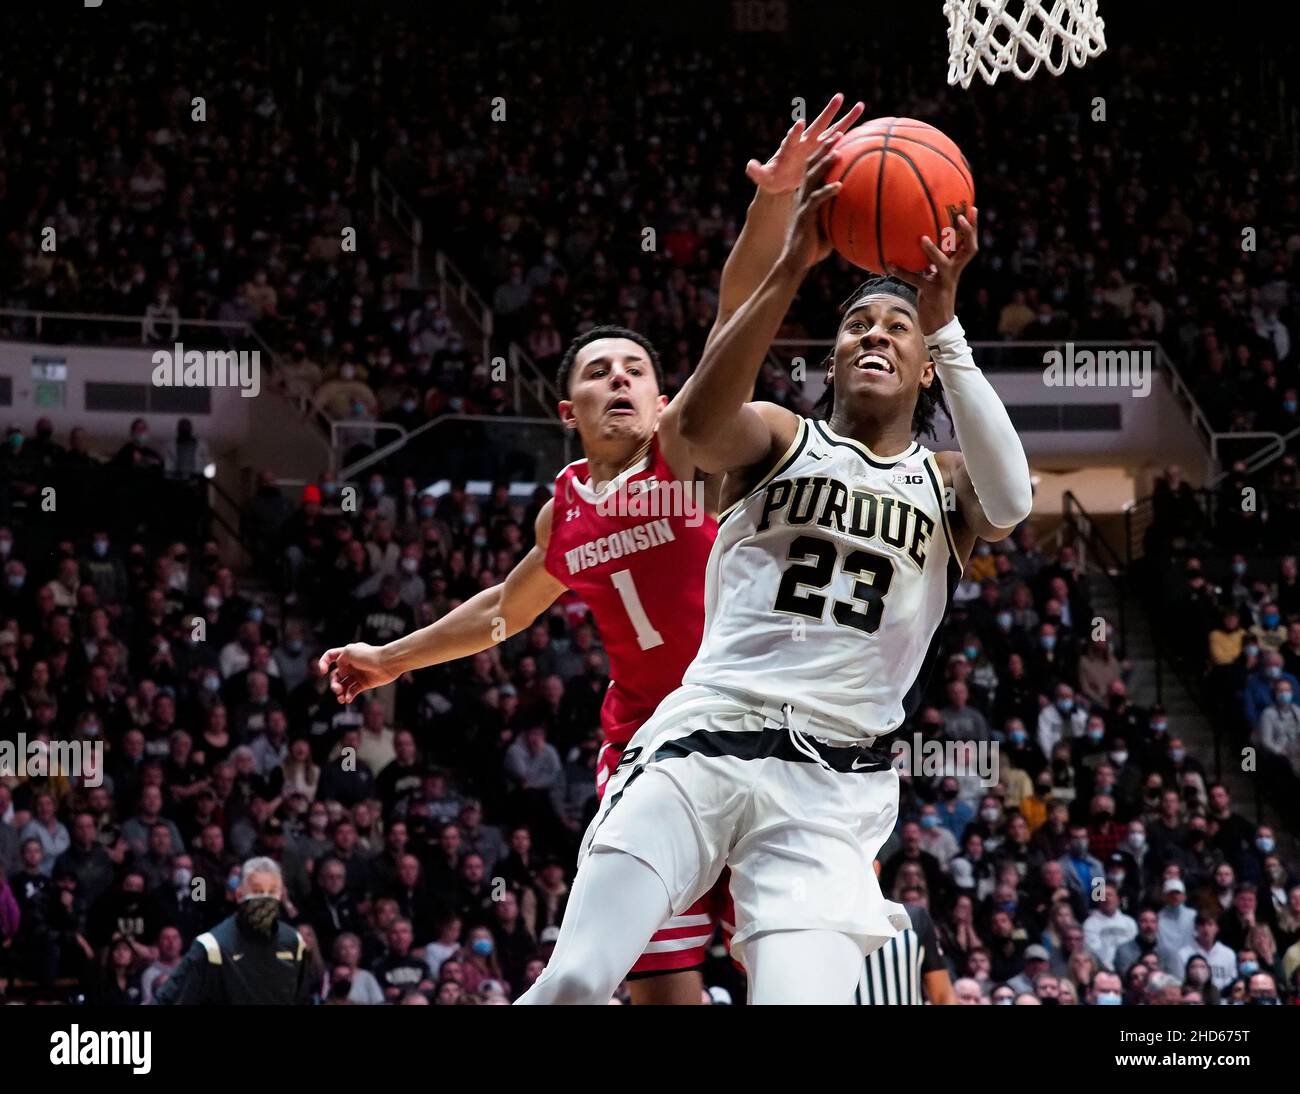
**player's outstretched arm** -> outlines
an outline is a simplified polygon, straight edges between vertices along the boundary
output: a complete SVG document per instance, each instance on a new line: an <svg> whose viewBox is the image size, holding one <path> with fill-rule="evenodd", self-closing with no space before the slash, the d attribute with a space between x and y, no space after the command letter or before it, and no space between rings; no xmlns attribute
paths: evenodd
<svg viewBox="0 0 1300 1094"><path fill-rule="evenodd" d="M786 240L798 192L808 163L823 139L844 133L858 121L864 110L864 103L858 102L836 121L836 115L844 104L845 96L837 92L812 122L796 121L788 131L775 153L764 163L752 158L746 166L746 175L755 184L756 190L741 231L724 265L721 276L718 312L707 341L706 347L748 298L754 293L780 257Z"/></svg>
<svg viewBox="0 0 1300 1094"><path fill-rule="evenodd" d="M718 311L705 344L707 349L741 306L754 294L780 258L789 232L799 190L809 161L823 142L847 131L859 120L864 108L859 101L838 120L834 118L844 104L844 95L837 93L812 122L797 121L789 130L775 153L764 163L750 159L745 172L757 188L741 232L724 265L721 277ZM689 477L699 470L712 470L699 465L689 443L680 436L676 407L671 403L659 422L659 436L665 458L678 476ZM748 404L753 398L752 382L742 401Z"/></svg>
<svg viewBox="0 0 1300 1094"><path fill-rule="evenodd" d="M382 646L356 643L327 650L317 662L320 673L334 672L330 687L343 703L349 703L364 691L388 684L403 673L468 656L488 648L525 628L563 593L566 587L545 569L546 546L549 541L553 503L548 500L535 520L536 544L500 584L481 591L431 625Z"/></svg>
<svg viewBox="0 0 1300 1094"><path fill-rule="evenodd" d="M969 217L958 216L958 243L952 254L946 254L927 236L920 241L932 265L918 277L896 269L889 272L912 282L918 289L918 320L944 391L961 453L946 454L940 465L957 494L961 547L968 552L976 537L992 541L1004 538L1032 511L1032 485L1024 449L1004 404L975 362L955 312L955 296L961 272L978 251L978 211L972 206Z"/></svg>
<svg viewBox="0 0 1300 1094"><path fill-rule="evenodd" d="M824 182L832 162L838 134L823 141L809 160L781 255L755 291L707 347L697 369L664 414L690 446L695 465L710 474L754 466L782 452L792 442L798 427L797 416L774 404L747 402L763 361L808 270L831 252L819 222L819 209L838 191L840 184Z"/></svg>

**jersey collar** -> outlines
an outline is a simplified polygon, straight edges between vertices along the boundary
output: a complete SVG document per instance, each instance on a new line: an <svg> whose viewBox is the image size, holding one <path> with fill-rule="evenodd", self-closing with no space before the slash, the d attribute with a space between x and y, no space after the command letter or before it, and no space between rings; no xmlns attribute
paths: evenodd
<svg viewBox="0 0 1300 1094"><path fill-rule="evenodd" d="M880 468L891 468L897 464L915 455L920 449L919 441L914 439L911 445L902 452L891 456L879 456L863 443L852 438L844 437L833 431L825 421L815 418L812 425L831 443L846 445L858 451L874 466Z"/></svg>
<svg viewBox="0 0 1300 1094"><path fill-rule="evenodd" d="M590 503L595 504L610 496L632 477L647 470L651 465L653 445L643 458L623 470L618 476L606 483L603 490L596 490L585 477L580 479L579 475L589 475L586 459L574 462L575 469L572 483L575 490L583 499ZM577 462L585 465L579 470L576 466Z"/></svg>

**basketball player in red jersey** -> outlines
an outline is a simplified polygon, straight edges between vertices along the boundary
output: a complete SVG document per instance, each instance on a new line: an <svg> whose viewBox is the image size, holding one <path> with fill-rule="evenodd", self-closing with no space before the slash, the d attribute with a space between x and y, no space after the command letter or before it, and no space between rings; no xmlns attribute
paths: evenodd
<svg viewBox="0 0 1300 1094"><path fill-rule="evenodd" d="M332 689L345 703L412 670L472 655L526 628L569 588L591 608L610 662L611 682L600 712L604 739L597 770L598 793L618 763L625 745L668 693L676 689L697 651L702 631L705 565L716 534L716 484L707 484L678 428L675 406L662 392L663 380L655 347L637 333L620 327L597 327L574 339L559 368L560 417L580 437L586 456L557 475L554 498L542 507L535 524L536 544L500 585L482 591L431 625L379 648L359 643L328 650L319 661L320 672L333 671ZM796 122L770 161L750 161L746 172L758 188L744 227L723 269L718 312L709 341L764 279L780 254L806 164L821 142L849 129L863 112L861 102L835 122L844 98L837 94L812 123ZM628 977L634 1003L698 1004L702 998L701 966L716 919L726 920L725 891L716 890L664 925Z"/></svg>

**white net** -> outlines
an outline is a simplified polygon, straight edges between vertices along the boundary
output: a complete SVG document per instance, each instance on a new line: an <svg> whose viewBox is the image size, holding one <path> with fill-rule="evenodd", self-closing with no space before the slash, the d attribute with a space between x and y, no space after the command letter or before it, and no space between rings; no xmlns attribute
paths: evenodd
<svg viewBox="0 0 1300 1094"><path fill-rule="evenodd" d="M1105 50L1104 23L1098 12L1097 0L945 0L944 10L949 22L949 84L968 87L977 72L991 85L1000 73L1009 71L1022 80L1030 79L1042 67L1059 76L1070 63L1078 67Z"/></svg>

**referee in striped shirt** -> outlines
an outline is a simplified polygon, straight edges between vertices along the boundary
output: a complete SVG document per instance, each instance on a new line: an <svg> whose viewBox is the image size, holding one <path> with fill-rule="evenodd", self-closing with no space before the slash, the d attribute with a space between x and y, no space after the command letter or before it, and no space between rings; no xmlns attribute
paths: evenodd
<svg viewBox="0 0 1300 1094"><path fill-rule="evenodd" d="M928 912L921 904L922 894L916 887L907 887L899 894L912 925L867 956L854 1000L858 1005L920 1005L926 1002L938 1005L955 1005L957 1001L934 924ZM878 874L880 866L878 861L875 865Z"/></svg>

